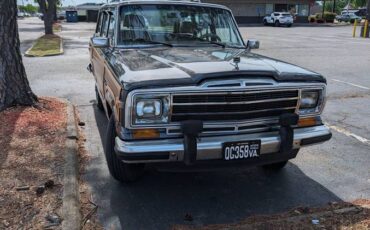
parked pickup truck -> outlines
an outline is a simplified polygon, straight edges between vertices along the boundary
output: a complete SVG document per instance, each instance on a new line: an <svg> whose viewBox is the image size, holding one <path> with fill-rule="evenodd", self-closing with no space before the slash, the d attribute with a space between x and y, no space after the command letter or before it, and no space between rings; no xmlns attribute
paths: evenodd
<svg viewBox="0 0 370 230"><path fill-rule="evenodd" d="M293 17L290 13L284 12L274 12L270 14L272 15L265 16L263 19L263 24L266 25L272 25L276 26L285 25L289 27L291 27L293 23Z"/></svg>
<svg viewBox="0 0 370 230"><path fill-rule="evenodd" d="M95 33L90 42L90 63L88 67L96 81L96 93L97 107L104 111L109 120L105 140L104 148L109 171L114 178L122 182L136 181L142 175L147 165L175 170L193 170L218 167L257 166L276 170L284 167L289 159L295 158L300 148L329 140L332 132L323 124L320 116L325 105L326 80L320 74L277 60L252 53L251 49L258 48L259 44L256 40L243 40L231 11L224 6L190 1L139 1L131 0L107 4L101 8Z"/></svg>

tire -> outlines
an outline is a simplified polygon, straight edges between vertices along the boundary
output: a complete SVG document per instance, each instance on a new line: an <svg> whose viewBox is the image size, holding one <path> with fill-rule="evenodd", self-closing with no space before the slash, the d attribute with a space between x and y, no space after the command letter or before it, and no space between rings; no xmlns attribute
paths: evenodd
<svg viewBox="0 0 370 230"><path fill-rule="evenodd" d="M264 26L267 26L268 24L266 20L263 21Z"/></svg>
<svg viewBox="0 0 370 230"><path fill-rule="evenodd" d="M292 25L293 24L288 24L287 27L291 27Z"/></svg>
<svg viewBox="0 0 370 230"><path fill-rule="evenodd" d="M262 168L267 171L276 172L277 172L284 168L288 162L289 161L283 161L279 162L270 164L262 165ZM297 154L299 151L299 149L295 150L292 150L292 153Z"/></svg>
<svg viewBox="0 0 370 230"><path fill-rule="evenodd" d="M276 20L274 25L277 27L281 26L280 25L280 23L277 19L277 22Z"/></svg>
<svg viewBox="0 0 370 230"><path fill-rule="evenodd" d="M108 125L105 140L105 146L104 150L107 163L110 174L114 178L120 182L124 183L128 183L137 181L144 173L145 168L145 164L128 164L123 162L117 157L114 149L115 143L116 134L115 123L115 119L113 115L111 115Z"/></svg>
<svg viewBox="0 0 370 230"><path fill-rule="evenodd" d="M262 168L267 171L279 171L284 168L288 161L284 161L280 162L266 165L263 165Z"/></svg>
<svg viewBox="0 0 370 230"><path fill-rule="evenodd" d="M104 111L104 108L103 103L98 92L98 90L96 86L95 85L96 99L97 104L96 104L99 110Z"/></svg>

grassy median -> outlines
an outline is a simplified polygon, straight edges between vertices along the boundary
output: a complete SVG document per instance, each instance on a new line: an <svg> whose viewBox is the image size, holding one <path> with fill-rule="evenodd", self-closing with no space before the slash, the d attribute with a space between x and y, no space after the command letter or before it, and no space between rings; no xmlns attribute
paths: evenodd
<svg viewBox="0 0 370 230"><path fill-rule="evenodd" d="M56 35L44 35L36 40L35 44L26 52L26 56L31 56L40 57L45 56L58 55L63 53L62 47L62 38Z"/></svg>

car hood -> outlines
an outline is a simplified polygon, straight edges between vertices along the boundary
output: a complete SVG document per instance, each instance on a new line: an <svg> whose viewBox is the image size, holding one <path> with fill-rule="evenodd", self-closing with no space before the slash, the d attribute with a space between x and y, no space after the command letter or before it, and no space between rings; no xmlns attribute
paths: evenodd
<svg viewBox="0 0 370 230"><path fill-rule="evenodd" d="M111 53L110 64L114 71L126 88L132 88L151 87L169 85L195 85L207 79L212 78L252 77L261 76L274 78L277 81L293 81L326 82L324 78L319 74L297 66L260 55L254 54L245 49L226 49L215 47L179 47L167 48L162 48L140 49L117 49ZM240 61L237 65L234 61L234 57L240 57Z"/></svg>

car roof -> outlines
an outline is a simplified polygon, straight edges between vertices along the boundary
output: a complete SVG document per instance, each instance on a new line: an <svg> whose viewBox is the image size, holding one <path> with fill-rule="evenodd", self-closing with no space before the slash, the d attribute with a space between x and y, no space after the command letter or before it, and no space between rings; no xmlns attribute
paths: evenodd
<svg viewBox="0 0 370 230"><path fill-rule="evenodd" d="M227 7L223 5L216 4L210 3L203 3L199 0L123 0L119 1L113 2L106 4L103 5L102 8L107 7L114 7L123 5L138 4L169 4L188 5L203 6L219 8L225 9L230 11L231 10Z"/></svg>

